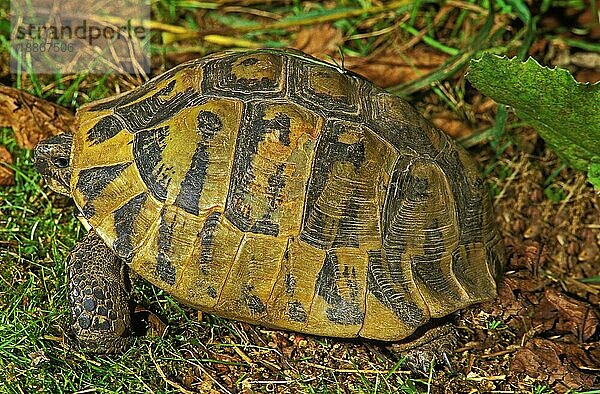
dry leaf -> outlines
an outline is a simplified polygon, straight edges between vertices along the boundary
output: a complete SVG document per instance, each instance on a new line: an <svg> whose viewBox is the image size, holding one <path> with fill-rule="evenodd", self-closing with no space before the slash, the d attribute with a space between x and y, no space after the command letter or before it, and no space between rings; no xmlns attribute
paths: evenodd
<svg viewBox="0 0 600 394"><path fill-rule="evenodd" d="M585 341L591 338L594 334L600 322L593 308L580 301L575 300L550 288L545 290L544 297L540 303L540 307L547 306L550 311L546 314L556 314L556 330L560 332L571 332Z"/></svg>
<svg viewBox="0 0 600 394"><path fill-rule="evenodd" d="M344 61L344 67L365 77L381 87L389 87L414 80L438 67L449 58L447 55L418 46L407 52L401 55L390 50L383 51L375 56L364 58L360 58L346 57Z"/></svg>
<svg viewBox="0 0 600 394"><path fill-rule="evenodd" d="M528 239L525 241L514 245L514 252L508 262L510 269L526 269L533 272L538 268L544 266L548 258L547 253L543 246L535 240Z"/></svg>
<svg viewBox="0 0 600 394"><path fill-rule="evenodd" d="M600 80L600 71L596 70L584 69L575 73L575 78L578 82L583 83L584 83L588 82L593 84L599 82Z"/></svg>
<svg viewBox="0 0 600 394"><path fill-rule="evenodd" d="M597 22L597 15L594 15L594 8L597 12L598 7L600 7L600 2L597 1L597 6L595 7L590 6L583 13L578 16L577 22L581 25L590 27L587 36L591 41L600 39L600 26Z"/></svg>
<svg viewBox="0 0 600 394"><path fill-rule="evenodd" d="M589 388L593 383L594 377L579 370L573 362L571 355L567 352L568 345L553 342L549 340L536 338L530 341L516 352L510 366L510 371L523 373L537 380L543 381L561 392L571 389Z"/></svg>
<svg viewBox="0 0 600 394"><path fill-rule="evenodd" d="M571 54L570 58L571 64L582 68L591 69L600 69L600 54L591 52L577 52L572 54Z"/></svg>
<svg viewBox="0 0 600 394"><path fill-rule="evenodd" d="M447 112L440 113L436 113L431 120L434 125L442 130L447 134L455 138L471 135L473 131L469 124L465 122L455 118L451 113Z"/></svg>
<svg viewBox="0 0 600 394"><path fill-rule="evenodd" d="M7 186L14 185L14 171L3 164L4 163L9 164L13 164L13 160L10 153L4 146L0 146L0 186Z"/></svg>
<svg viewBox="0 0 600 394"><path fill-rule="evenodd" d="M495 109L498 104L493 100L478 93L474 96L472 104L471 109L474 114L490 114L495 113Z"/></svg>
<svg viewBox="0 0 600 394"><path fill-rule="evenodd" d="M531 45L529 49L528 54L533 57L543 57L547 52L547 48L549 44L549 40L546 38L540 37L540 38L534 41Z"/></svg>
<svg viewBox="0 0 600 394"><path fill-rule="evenodd" d="M322 24L302 29L297 35L292 47L319 58L326 59L330 56L335 56L338 52L338 48L343 42L343 33L339 30L329 24Z"/></svg>
<svg viewBox="0 0 600 394"><path fill-rule="evenodd" d="M525 314L527 310L527 306L520 300L512 289L512 287L515 284L510 283L505 279L499 283L498 290L499 310L501 311L503 320L507 320Z"/></svg>
<svg viewBox="0 0 600 394"><path fill-rule="evenodd" d="M163 336L168 326L154 313L148 309L138 305L135 308L134 314L138 317L136 318L147 321L147 328L146 335L152 337L159 337Z"/></svg>
<svg viewBox="0 0 600 394"><path fill-rule="evenodd" d="M4 86L0 86L0 126L12 127L17 143L21 148L33 149L38 142L50 136L59 134L70 130L73 125L74 115L67 109L19 90Z"/></svg>

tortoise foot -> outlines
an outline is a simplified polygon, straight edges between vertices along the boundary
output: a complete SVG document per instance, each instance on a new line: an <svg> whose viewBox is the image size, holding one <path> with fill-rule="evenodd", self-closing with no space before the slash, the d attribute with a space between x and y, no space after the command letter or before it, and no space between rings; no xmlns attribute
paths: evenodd
<svg viewBox="0 0 600 394"><path fill-rule="evenodd" d="M449 360L449 356L453 353L457 345L458 340L458 336L455 325L446 322L446 324L427 329L425 332L419 332L419 337L413 340L414 336L410 337L408 341L393 346L393 349L402 353L405 359L404 364L410 368L413 372L421 372L427 374L437 365L442 365L446 367L454 374L454 370Z"/></svg>

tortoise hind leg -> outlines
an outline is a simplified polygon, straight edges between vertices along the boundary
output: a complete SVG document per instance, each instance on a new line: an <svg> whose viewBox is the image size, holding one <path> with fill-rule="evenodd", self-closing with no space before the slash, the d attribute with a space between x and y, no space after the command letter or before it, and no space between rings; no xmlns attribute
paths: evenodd
<svg viewBox="0 0 600 394"><path fill-rule="evenodd" d="M96 353L114 353L121 352L128 347L129 340L126 335L130 333L131 323L129 304L129 285L126 273L126 266L92 229L76 246L67 260L67 270L69 299L71 310L71 327L77 341L85 351Z"/></svg>
<svg viewBox="0 0 600 394"><path fill-rule="evenodd" d="M444 364L450 371L455 372L447 356L452 354L457 346L458 338L456 327L453 323L448 322L440 324L434 320L419 328L414 334L400 342L392 345L392 349L396 352L401 353L405 358L404 365L408 366L413 372L419 372L428 373L430 369L437 364Z"/></svg>

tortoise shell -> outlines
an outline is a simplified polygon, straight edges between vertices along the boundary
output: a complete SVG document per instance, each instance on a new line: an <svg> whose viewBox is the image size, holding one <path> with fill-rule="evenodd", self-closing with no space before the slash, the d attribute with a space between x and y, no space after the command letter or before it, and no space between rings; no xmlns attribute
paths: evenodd
<svg viewBox="0 0 600 394"><path fill-rule="evenodd" d="M496 295L496 281L504 259L501 239L493 222L490 198L474 164L465 151L420 116L409 104L354 74L298 52L259 50L247 52L223 52L185 63L125 94L86 105L78 111L72 154L73 172L71 185L75 202L87 222L132 270L185 303L214 314L271 327L327 336L396 340L406 337L427 321Z"/></svg>

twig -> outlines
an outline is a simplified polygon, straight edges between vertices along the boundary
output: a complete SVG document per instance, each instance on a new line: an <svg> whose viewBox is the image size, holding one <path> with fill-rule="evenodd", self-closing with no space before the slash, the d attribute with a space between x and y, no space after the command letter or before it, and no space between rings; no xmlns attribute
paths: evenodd
<svg viewBox="0 0 600 394"><path fill-rule="evenodd" d="M245 362L251 366L253 365L253 362L251 358L239 348L234 342L231 343L234 350Z"/></svg>
<svg viewBox="0 0 600 394"><path fill-rule="evenodd" d="M525 169L523 168L529 166L529 162L527 161L521 160L515 169L508 178L506 183L501 191L495 198L496 201L500 200L504 195L509 186L510 186L515 179L517 175L518 174Z"/></svg>
<svg viewBox="0 0 600 394"><path fill-rule="evenodd" d="M412 373L411 371L397 370L382 370L360 369L338 369L330 367L312 363L306 363L309 365L318 369L320 369L340 373L350 373L373 374L392 374L394 373L399 374L403 374L408 375Z"/></svg>
<svg viewBox="0 0 600 394"><path fill-rule="evenodd" d="M507 349L493 353L481 355L480 358L485 359L500 356L513 353L519 349L517 348L513 348L515 349Z"/></svg>

